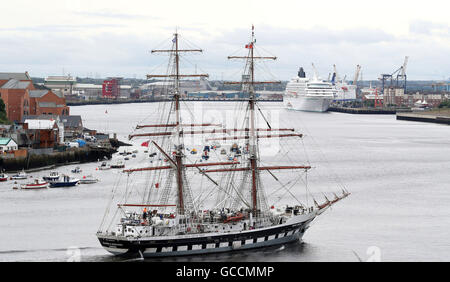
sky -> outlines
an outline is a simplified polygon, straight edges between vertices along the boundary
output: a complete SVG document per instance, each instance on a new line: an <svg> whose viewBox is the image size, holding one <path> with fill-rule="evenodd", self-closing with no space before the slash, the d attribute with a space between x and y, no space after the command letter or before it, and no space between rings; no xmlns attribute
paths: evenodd
<svg viewBox="0 0 450 282"><path fill-rule="evenodd" d="M441 80L450 78L450 1L438 0L417 1L379 0L375 1L338 0L305 1L229 0L225 1L207 0L173 1L61 0L46 0L34 1L14 0L3 6L0 21L0 72L20 72L27 71L34 77L69 74L74 76L99 78L113 76L144 78L146 74L163 72L167 57L163 55L151 55L150 50L170 47L175 29L180 35L180 46L188 48L192 47L204 49L202 53L182 57L182 71L186 73L208 73L211 79L238 79L242 71L242 62L226 59L230 55L244 55L246 51L244 47L250 39L251 25L255 26L256 48L261 55L277 56L277 60L258 63L258 72L261 79L287 80L295 76L300 65L311 75L313 62L321 78L327 78L335 63L339 76L352 80L358 63L362 68L362 79L375 81L381 73L392 73L404 63L405 55L409 57L406 74L410 80Z"/></svg>

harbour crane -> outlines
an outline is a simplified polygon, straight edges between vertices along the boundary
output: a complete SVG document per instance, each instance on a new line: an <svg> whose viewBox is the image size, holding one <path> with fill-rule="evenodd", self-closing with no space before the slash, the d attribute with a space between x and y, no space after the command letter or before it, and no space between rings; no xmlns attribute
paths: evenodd
<svg viewBox="0 0 450 282"><path fill-rule="evenodd" d="M312 66L314 75L314 79L317 80L319 79L318 73L315 67L314 63L312 63Z"/></svg>
<svg viewBox="0 0 450 282"><path fill-rule="evenodd" d="M362 66L358 65L356 67L355 75L353 80L352 85L356 85L359 77L360 69L361 71L361 67Z"/></svg>
<svg viewBox="0 0 450 282"><path fill-rule="evenodd" d="M380 78L378 79L382 81L382 93L384 93L385 85L386 87L386 83L389 79L390 82L389 87L403 88L405 93L406 93L406 84L407 80L406 69L409 57L405 55L405 59L403 65L392 73L393 74L381 74ZM395 84L394 82L395 79Z"/></svg>

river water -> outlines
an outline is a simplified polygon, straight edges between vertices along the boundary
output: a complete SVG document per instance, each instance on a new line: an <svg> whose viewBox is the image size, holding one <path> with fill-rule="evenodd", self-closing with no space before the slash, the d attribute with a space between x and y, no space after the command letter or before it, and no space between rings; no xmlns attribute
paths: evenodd
<svg viewBox="0 0 450 282"><path fill-rule="evenodd" d="M206 256L169 259L179 261L376 261L450 261L450 126L396 120L394 115L352 115L340 113L317 113L297 112L284 110L281 103L261 103L262 108L268 110L279 127L296 127L316 149L310 156L311 164L326 165L335 180L343 184L352 194L319 217L305 235L302 243L295 243L269 249ZM111 197L111 189L120 176L118 171L96 171L97 163L81 164L83 175L93 174L101 180L98 184L82 185L68 189L48 189L36 191L13 190L11 181L0 183L0 261L106 261L119 260L102 249L95 236ZM117 134L119 139L124 141L135 125L156 113L157 104L136 104L98 105L71 107L71 114L82 116L85 127ZM191 106L216 113L231 111L236 105L232 102L190 102ZM138 143L134 143L139 151L137 158L128 161L137 164L148 161ZM61 173L68 173L77 165L70 165L57 168ZM33 172L33 177L41 177L50 171Z"/></svg>

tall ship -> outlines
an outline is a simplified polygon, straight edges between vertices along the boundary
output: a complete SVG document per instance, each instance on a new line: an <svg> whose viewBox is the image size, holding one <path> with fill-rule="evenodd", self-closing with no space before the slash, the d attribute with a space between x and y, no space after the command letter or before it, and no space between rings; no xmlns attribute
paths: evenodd
<svg viewBox="0 0 450 282"><path fill-rule="evenodd" d="M255 94L255 85L275 82L255 80L255 62L259 60L275 60L276 57L259 56L256 52L254 30L253 26L250 40L245 46L245 56L229 56L228 59L245 60L244 74L248 79L227 83L247 85L248 100L236 103L234 127L226 128L221 124L205 121L189 109L189 102L180 101L179 78L207 76L207 74L181 74L180 69L180 54L185 55L189 52L202 52L201 49L179 48L179 33L173 34L172 48L167 50L152 50L152 53L169 53L169 66L167 74L147 76L149 77L166 77L174 82L171 91L172 100L158 105L158 123L137 125L135 131L129 135L130 139L148 139L149 153L156 155L149 167L125 169L121 175L126 179L124 185L115 184L111 199L97 234L99 242L106 250L115 255L139 254L143 257L164 257L229 252L274 246L300 240L315 218L331 206L349 195L344 187L328 199L324 194L307 194L306 202L300 200L293 188L308 182L307 174L312 168L309 164L297 163L298 159L291 159L289 165L281 163L285 158L266 157L267 153L260 148L264 140L284 140L294 143L289 146L281 146L279 156L285 156L292 149L297 149L303 135L290 128L274 128L266 114L261 110ZM280 174L284 171L295 179L291 181L284 180ZM224 157L222 151L229 149L230 154ZM146 181L134 181L141 175ZM204 154L192 154L203 149ZM220 154L213 151L220 147ZM259 126L261 119L264 126Z"/></svg>
<svg viewBox="0 0 450 282"><path fill-rule="evenodd" d="M314 75L311 79L307 78L302 66L300 69L297 76L290 80L286 87L283 100L286 108L294 110L318 112L323 112L327 111L335 96L336 91L332 83L320 80L313 64Z"/></svg>

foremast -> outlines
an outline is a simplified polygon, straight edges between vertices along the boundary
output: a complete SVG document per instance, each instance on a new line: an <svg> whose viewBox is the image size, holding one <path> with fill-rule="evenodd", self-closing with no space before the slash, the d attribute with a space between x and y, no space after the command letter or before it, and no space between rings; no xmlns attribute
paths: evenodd
<svg viewBox="0 0 450 282"><path fill-rule="evenodd" d="M179 35L176 31L174 34L172 49L166 50L152 50L151 53L158 53L167 52L174 56L174 73L166 75L147 75L147 78L174 78L174 82L173 97L175 113L175 150L174 159L172 162L176 171L177 195L177 212L180 216L185 214L184 190L183 175L184 168L183 159L183 147L184 149L182 134L180 107L180 77L208 77L208 74L185 74L181 75L179 64L181 52L202 52L202 49L179 49L178 39Z"/></svg>

